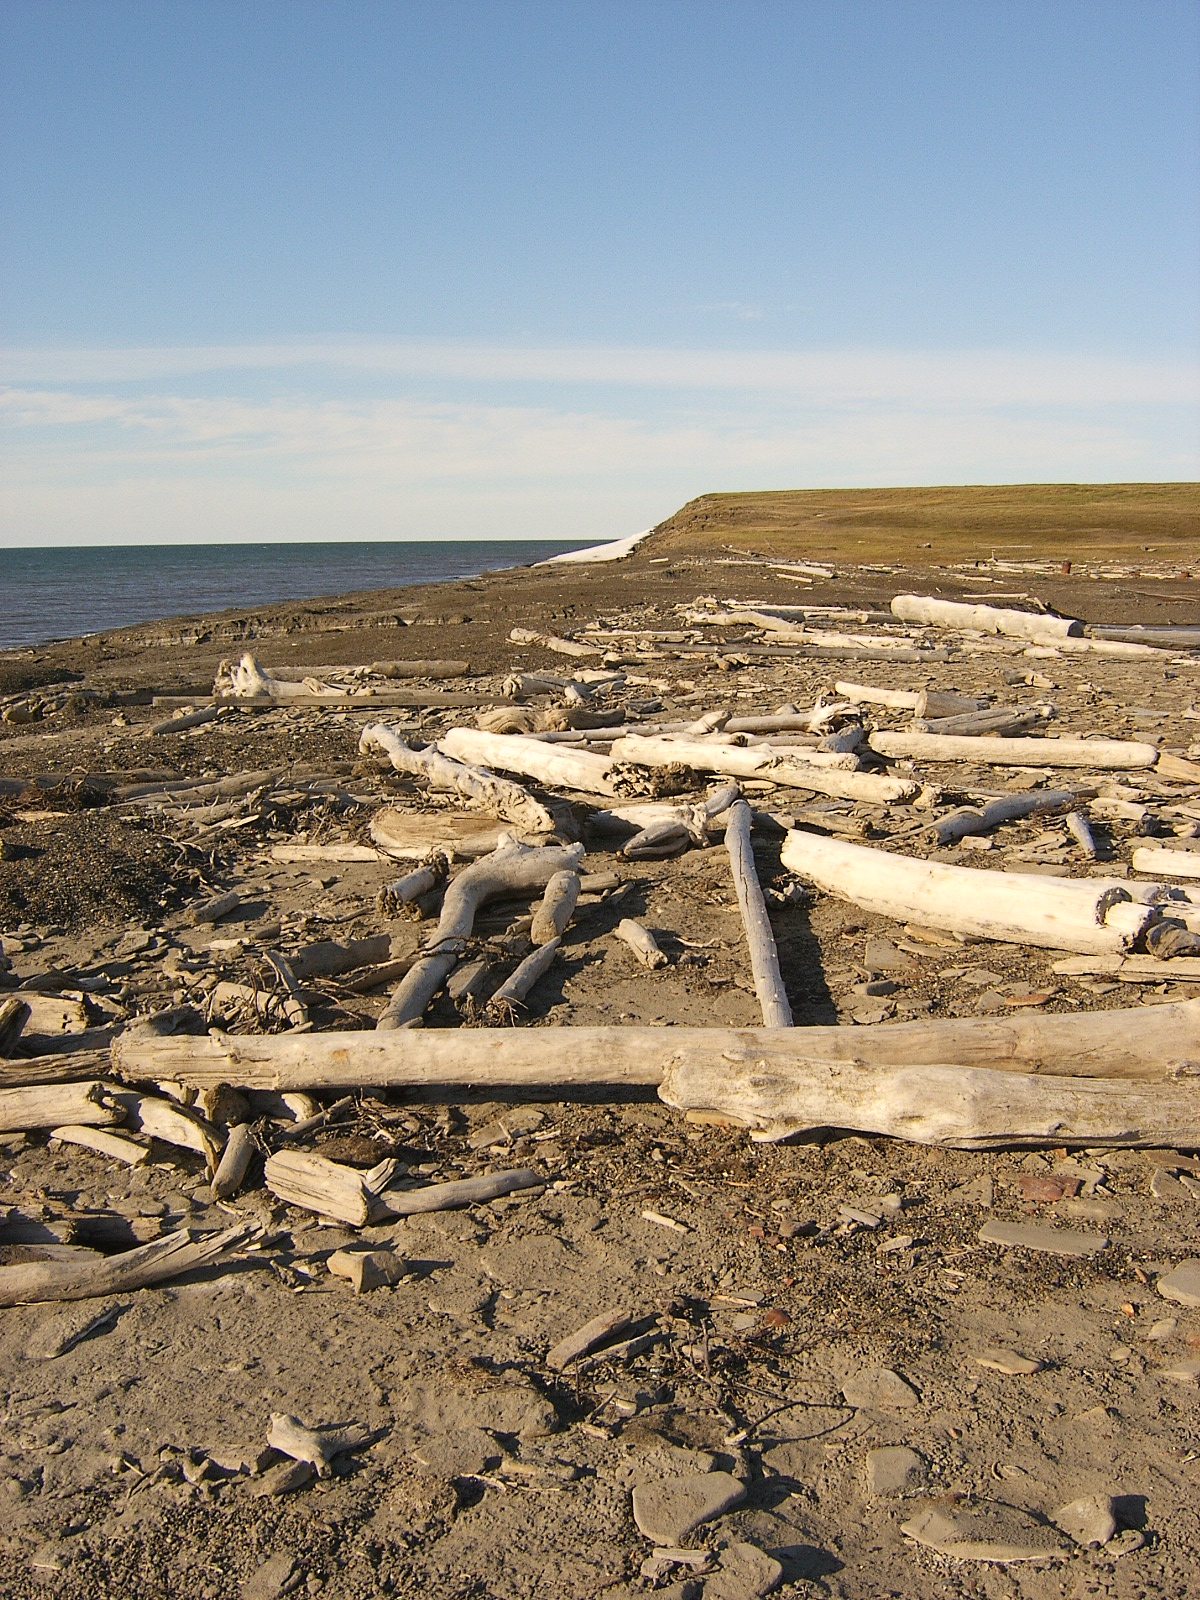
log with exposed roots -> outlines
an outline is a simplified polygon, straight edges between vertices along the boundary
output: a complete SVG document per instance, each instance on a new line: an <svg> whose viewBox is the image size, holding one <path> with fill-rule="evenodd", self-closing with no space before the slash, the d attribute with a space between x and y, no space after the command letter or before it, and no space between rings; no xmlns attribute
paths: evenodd
<svg viewBox="0 0 1200 1600"><path fill-rule="evenodd" d="M464 801L492 815L514 823L532 833L553 831L553 820L544 807L519 785L456 759L435 748L414 751L391 729L382 724L372 724L364 728L360 738L360 752L384 754L396 770L421 778L433 789L456 794Z"/></svg>

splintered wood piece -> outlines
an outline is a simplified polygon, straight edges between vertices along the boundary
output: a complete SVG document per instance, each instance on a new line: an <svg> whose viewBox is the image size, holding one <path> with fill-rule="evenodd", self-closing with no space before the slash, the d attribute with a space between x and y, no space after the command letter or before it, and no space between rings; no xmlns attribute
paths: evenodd
<svg viewBox="0 0 1200 1600"><path fill-rule="evenodd" d="M125 1292L176 1277L195 1268L219 1262L254 1234L257 1225L244 1222L227 1230L194 1239L185 1228L128 1251L96 1261L81 1263L47 1261L0 1267L0 1307L44 1301L75 1300Z"/></svg>
<svg viewBox="0 0 1200 1600"><path fill-rule="evenodd" d="M1071 811L1064 819L1067 828L1083 853L1088 858L1094 860L1097 854L1096 843L1088 820L1081 812Z"/></svg>
<svg viewBox="0 0 1200 1600"><path fill-rule="evenodd" d="M739 799L728 809L725 839L731 870L749 950L756 991L766 1027L792 1027L793 1017L779 968L778 953L756 868L751 841L751 812L747 802Z"/></svg>
<svg viewBox="0 0 1200 1600"><path fill-rule="evenodd" d="M985 834L1005 822L1044 812L1052 812L1074 804L1091 791L1065 790L1061 791L1038 791L995 798L978 808L962 807L940 819L933 827L939 845L949 845L966 836Z"/></svg>
<svg viewBox="0 0 1200 1600"><path fill-rule="evenodd" d="M566 1336L550 1349L546 1357L546 1366L553 1371L562 1371L574 1361L589 1354L610 1339L627 1330L635 1320L627 1312L601 1314L593 1318L573 1333Z"/></svg>
<svg viewBox="0 0 1200 1600"><path fill-rule="evenodd" d="M530 930L531 943L541 945L563 934L574 912L580 890L580 875L575 869L566 869L555 873L547 883L542 903L535 912Z"/></svg>
<svg viewBox="0 0 1200 1600"><path fill-rule="evenodd" d="M534 1169L513 1169L471 1178L440 1183L412 1189L388 1189L380 1197L391 1214L404 1216L460 1208L489 1201L515 1191L544 1185L548 1179Z"/></svg>
<svg viewBox="0 0 1200 1600"><path fill-rule="evenodd" d="M113 1097L125 1110L128 1127L164 1142L195 1151L204 1157L211 1173L217 1166L219 1140L216 1131L195 1114L168 1100L122 1088L112 1091Z"/></svg>
<svg viewBox="0 0 1200 1600"><path fill-rule="evenodd" d="M549 812L520 785L457 759L435 747L414 752L395 731L382 724L370 724L361 733L359 748L365 754L379 753L385 756L396 770L421 778L433 789L457 794L462 800L492 815L514 823L533 834L553 832L554 824Z"/></svg>
<svg viewBox="0 0 1200 1600"><path fill-rule="evenodd" d="M0 1088L0 1132L21 1131L62 1126L108 1126L124 1120L124 1109L115 1092L102 1081L88 1081Z"/></svg>
<svg viewBox="0 0 1200 1600"><path fill-rule="evenodd" d="M112 1133L100 1128L72 1125L64 1125L51 1130L51 1138L87 1149L98 1155L123 1162L132 1167L143 1165L150 1155L149 1143L141 1143L124 1135Z"/></svg>
<svg viewBox="0 0 1200 1600"><path fill-rule="evenodd" d="M347 1426L310 1428L293 1415L276 1413L271 1416L266 1442L273 1448L296 1461L311 1464L320 1476L329 1476L333 1460L367 1444L372 1438L372 1431L363 1425L353 1424Z"/></svg>
<svg viewBox="0 0 1200 1600"><path fill-rule="evenodd" d="M658 945L652 933L641 924L632 919L625 918L620 921L614 931L616 936L629 946L642 964L652 971L668 965L668 958Z"/></svg>
<svg viewBox="0 0 1200 1600"><path fill-rule="evenodd" d="M793 830L782 845L781 860L788 869L820 888L876 914L967 935L1088 954L1119 953L1129 948L1159 913L1155 907L1133 903L1128 890L1098 879L1072 880L946 865Z"/></svg>
<svg viewBox="0 0 1200 1600"><path fill-rule="evenodd" d="M215 1199L225 1199L237 1192L244 1180L257 1146L250 1126L246 1123L239 1123L231 1127L211 1184Z"/></svg>
<svg viewBox="0 0 1200 1600"><path fill-rule="evenodd" d="M449 860L445 851L437 850L417 868L384 887L377 896L377 908L383 916L395 916L403 909L440 886L446 879L449 869Z"/></svg>
<svg viewBox="0 0 1200 1600"><path fill-rule="evenodd" d="M1200 850L1176 850L1155 846L1144 846L1133 850L1132 863L1134 871L1147 873L1160 877L1175 877L1189 879L1200 878Z"/></svg>
<svg viewBox="0 0 1200 1600"><path fill-rule="evenodd" d="M11 995L0 1001L0 1056L9 1056L32 1014L31 1006L19 996Z"/></svg>
<svg viewBox="0 0 1200 1600"><path fill-rule="evenodd" d="M374 1196L369 1193L360 1172L310 1152L285 1150L272 1154L265 1163L264 1177L267 1188L285 1202L358 1227L366 1225L374 1209Z"/></svg>

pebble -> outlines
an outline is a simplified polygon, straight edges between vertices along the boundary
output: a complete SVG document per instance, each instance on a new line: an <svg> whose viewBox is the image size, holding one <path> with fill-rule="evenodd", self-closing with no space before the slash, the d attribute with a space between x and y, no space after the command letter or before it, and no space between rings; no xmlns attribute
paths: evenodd
<svg viewBox="0 0 1200 1600"><path fill-rule="evenodd" d="M690 1477L669 1479L640 1485L633 1490L632 1505L634 1519L642 1534L659 1546L677 1546L693 1529L739 1505L745 1499L746 1489L737 1479L724 1472L710 1472Z"/></svg>
<svg viewBox="0 0 1200 1600"><path fill-rule="evenodd" d="M920 1396L906 1380L891 1368L874 1368L863 1370L847 1379L841 1391L849 1404L859 1409L878 1410L893 1410L910 1408L919 1404Z"/></svg>
<svg viewBox="0 0 1200 1600"><path fill-rule="evenodd" d="M867 1484L870 1495L882 1497L902 1494L924 1482L924 1460L918 1453L905 1446L889 1446L874 1449L868 1452L866 1459Z"/></svg>
<svg viewBox="0 0 1200 1600"><path fill-rule="evenodd" d="M1023 1248L1045 1253L1071 1257L1089 1257L1106 1248L1108 1243L1107 1236L1060 1228L1040 1224L1027 1224L991 1220L981 1228L978 1236L982 1242ZM1200 1274L1200 1262L1196 1266Z"/></svg>
<svg viewBox="0 0 1200 1600"><path fill-rule="evenodd" d="M1092 1547L1106 1544L1117 1531L1112 1498L1093 1494L1078 1499L1057 1509L1051 1514L1054 1524L1079 1546Z"/></svg>
<svg viewBox="0 0 1200 1600"><path fill-rule="evenodd" d="M268 1557L244 1583L240 1590L241 1600L278 1600L287 1590L296 1571L296 1560L289 1554L281 1552Z"/></svg>
<svg viewBox="0 0 1200 1600"><path fill-rule="evenodd" d="M1200 1260L1192 1259L1181 1263L1169 1273L1158 1280L1157 1287L1159 1293L1166 1298L1188 1307L1200 1307Z"/></svg>
<svg viewBox="0 0 1200 1600"><path fill-rule="evenodd" d="M990 1348L977 1355L974 1359L977 1365L1012 1376L1027 1376L1042 1370L1044 1363L1021 1355L1017 1352L995 1348Z"/></svg>
<svg viewBox="0 0 1200 1600"><path fill-rule="evenodd" d="M783 1578L783 1568L778 1561L756 1546L745 1542L732 1542L721 1552L719 1570L704 1583L704 1600L759 1600L777 1588Z"/></svg>

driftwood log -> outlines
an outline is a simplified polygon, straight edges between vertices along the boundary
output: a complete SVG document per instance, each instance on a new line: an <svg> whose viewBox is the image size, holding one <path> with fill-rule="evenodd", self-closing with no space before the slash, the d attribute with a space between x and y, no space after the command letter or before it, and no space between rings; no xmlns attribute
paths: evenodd
<svg viewBox="0 0 1200 1600"><path fill-rule="evenodd" d="M809 1062L847 1061L882 1066L938 1064L992 1068L1010 1073L1055 1074L1068 1061L1075 1076L1162 1080L1186 1062L1200 1060L1200 1000L1082 1014L1019 1011L1011 1016L932 1019L858 1027L822 1026L786 1029L595 1027L560 1029L435 1029L395 1034L374 1030L287 1035L155 1036L144 1030L129 1031L113 1042L114 1063L124 1077L167 1080L203 1088L222 1083L253 1090L327 1090L376 1087L460 1089L475 1086L563 1090L598 1086L657 1085L673 1058L699 1061L760 1056L774 1070L802 1073Z"/></svg>
<svg viewBox="0 0 1200 1600"><path fill-rule="evenodd" d="M1133 901L1126 887L1106 880L1056 878L947 865L793 830L782 845L781 860L787 868L826 892L851 901L863 909L902 922L912 921L958 934L1088 954L1125 952L1160 914L1154 907Z"/></svg>
<svg viewBox="0 0 1200 1600"><path fill-rule="evenodd" d="M93 1080L88 1081L0 1088L0 1132L51 1129L60 1126L110 1126L124 1120L124 1109L111 1085Z"/></svg>
<svg viewBox="0 0 1200 1600"><path fill-rule="evenodd" d="M919 691L895 690L843 681L834 684L835 691L853 704L878 704L892 709L912 711L917 717L939 717L970 713L986 709L988 701L950 692L925 689Z"/></svg>
<svg viewBox="0 0 1200 1600"><path fill-rule="evenodd" d="M183 1229L117 1255L81 1263L47 1260L0 1267L0 1307L39 1302L84 1299L129 1291L178 1276L190 1270L224 1260L256 1232L256 1224L242 1223L222 1232L195 1239Z"/></svg>
<svg viewBox="0 0 1200 1600"><path fill-rule="evenodd" d="M1156 746L1136 741L1094 739L963 736L936 733L875 731L868 738L871 748L885 757L947 762L966 761L982 764L1034 767L1085 768L1095 770L1132 770L1152 767L1159 758Z"/></svg>
<svg viewBox="0 0 1200 1600"><path fill-rule="evenodd" d="M448 755L465 762L479 762L504 771L517 773L543 784L607 796L615 793L610 770L612 763L608 757L585 750L548 743L542 740L522 735L488 733L482 730L459 727L450 729L439 741L439 747Z"/></svg>
<svg viewBox="0 0 1200 1600"><path fill-rule="evenodd" d="M751 967L764 1024L768 1028L792 1027L793 1017L780 972L777 949L757 872L751 841L751 809L745 801L739 799L729 808L726 821L725 843L750 955Z"/></svg>
<svg viewBox="0 0 1200 1600"><path fill-rule="evenodd" d="M1047 790L996 797L978 808L962 807L942 818L932 827L939 845L948 845L968 836L985 834L1005 822L1045 812L1054 812L1075 804L1082 797L1091 792L1086 790L1052 791Z"/></svg>
<svg viewBox="0 0 1200 1600"><path fill-rule="evenodd" d="M522 961L511 975L494 993L489 1004L500 1015L507 1009L522 1004L532 988L549 969L561 944L561 937L556 935L535 948L533 952Z"/></svg>
<svg viewBox="0 0 1200 1600"><path fill-rule="evenodd" d="M531 942L539 946L562 936L574 913L580 890L580 875L575 869L566 869L555 873L547 883L542 902L534 913L530 933Z"/></svg>
<svg viewBox="0 0 1200 1600"><path fill-rule="evenodd" d="M395 916L403 909L440 886L448 877L449 863L446 853L440 850L432 853L429 858L418 867L383 888L377 897L377 908L382 915Z"/></svg>
<svg viewBox="0 0 1200 1600"><path fill-rule="evenodd" d="M910 594L895 596L891 604L891 612L900 620L922 625L1020 638L1037 643L1055 645L1068 638L1082 638L1084 630L1083 624L1077 620L976 604L969 604Z"/></svg>
<svg viewBox="0 0 1200 1600"><path fill-rule="evenodd" d="M546 809L519 785L456 759L435 748L413 751L396 732L383 724L372 724L364 727L358 748L365 754L379 753L386 756L395 770L423 779L432 789L456 794L460 799L489 814L514 823L531 833L552 832L554 823Z"/></svg>
<svg viewBox="0 0 1200 1600"><path fill-rule="evenodd" d="M913 798L920 786L911 781L862 772L833 770L815 765L788 752L761 745L745 748L729 745L712 744L702 739L670 739L627 736L614 743L611 754L614 761L650 767L683 765L697 771L758 778L839 798L885 803Z"/></svg>
<svg viewBox="0 0 1200 1600"><path fill-rule="evenodd" d="M543 888L557 872L575 869L584 852L582 845L531 847L509 840L493 853L464 869L450 884L445 894L438 926L430 938L425 953L416 960L392 996L376 1027L382 1030L405 1028L416 1024L462 954L463 943L471 935L477 909L490 899L523 895Z"/></svg>
<svg viewBox="0 0 1200 1600"><path fill-rule="evenodd" d="M629 946L641 964L652 970L668 965L668 958L660 948L651 931L634 919L625 918L620 921L614 931L616 936Z"/></svg>

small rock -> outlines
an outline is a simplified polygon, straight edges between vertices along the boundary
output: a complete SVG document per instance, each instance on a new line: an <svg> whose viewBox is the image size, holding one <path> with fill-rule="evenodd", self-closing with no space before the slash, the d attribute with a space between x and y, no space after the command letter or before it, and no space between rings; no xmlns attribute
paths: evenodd
<svg viewBox="0 0 1200 1600"><path fill-rule="evenodd" d="M984 1504L970 1511L949 1511L938 1508L925 1510L899 1527L906 1537L952 1558L1005 1564L1019 1561L1040 1560L1062 1553L1063 1547L1056 1533L1015 1508L993 1504Z"/></svg>
<svg viewBox="0 0 1200 1600"><path fill-rule="evenodd" d="M1106 1544L1117 1530L1112 1498L1093 1494L1083 1497L1061 1507L1052 1514L1052 1521L1078 1545L1092 1547Z"/></svg>
<svg viewBox="0 0 1200 1600"><path fill-rule="evenodd" d="M1187 1193L1177 1176L1165 1168L1157 1168L1151 1176L1150 1185L1151 1194L1158 1199L1170 1202L1181 1201L1187 1198Z"/></svg>
<svg viewBox="0 0 1200 1600"><path fill-rule="evenodd" d="M330 1273L350 1280L356 1294L364 1293L380 1287L392 1286L409 1272L408 1263L393 1251L385 1249L367 1251L347 1249L335 1250L327 1259L326 1265Z"/></svg>
<svg viewBox="0 0 1200 1600"><path fill-rule="evenodd" d="M1151 1341L1158 1342L1167 1342L1177 1330L1178 1322L1173 1316L1155 1321L1146 1333L1146 1338Z"/></svg>
<svg viewBox="0 0 1200 1600"><path fill-rule="evenodd" d="M281 1552L268 1557L245 1582L241 1589L241 1600L277 1600L292 1586L290 1582L296 1573L297 1563L290 1554Z"/></svg>
<svg viewBox="0 0 1200 1600"><path fill-rule="evenodd" d="M1018 1247L1068 1257L1090 1257L1107 1247L1108 1240L1106 1236L1065 1229L1039 1224L1025 1224L992 1220L981 1228L978 1235L981 1241L1011 1247Z"/></svg>
<svg viewBox="0 0 1200 1600"><path fill-rule="evenodd" d="M863 965L869 973L883 973L897 971L911 971L917 964L912 957L898 949L894 944L884 938L869 938L866 943Z"/></svg>
<svg viewBox="0 0 1200 1600"><path fill-rule="evenodd" d="M783 1568L778 1561L754 1545L744 1542L733 1542L720 1553L718 1571L704 1583L704 1600L757 1600L773 1591L782 1582Z"/></svg>
<svg viewBox="0 0 1200 1600"><path fill-rule="evenodd" d="M1012 1376L1029 1376L1041 1370L1044 1364L1038 1361L1024 1356L1016 1352L992 1347L973 1358L977 1365Z"/></svg>
<svg viewBox="0 0 1200 1600"><path fill-rule="evenodd" d="M949 1198L954 1201L977 1204L990 1209L994 1200L994 1183L991 1176L985 1174L952 1188L949 1193Z"/></svg>
<svg viewBox="0 0 1200 1600"><path fill-rule="evenodd" d="M421 1441L410 1451L415 1460L439 1476L449 1479L479 1475L500 1461L502 1453L494 1440L480 1429L466 1428Z"/></svg>
<svg viewBox="0 0 1200 1600"><path fill-rule="evenodd" d="M1144 1533L1136 1529L1129 1528L1122 1531L1104 1545L1104 1553L1106 1557L1118 1559L1143 1547L1146 1541Z"/></svg>
<svg viewBox="0 0 1200 1600"><path fill-rule="evenodd" d="M891 1368L874 1368L863 1370L849 1378L843 1386L842 1392L848 1403L856 1408L872 1410L892 1410L912 1408L920 1403L919 1393L903 1378Z"/></svg>
<svg viewBox="0 0 1200 1600"><path fill-rule="evenodd" d="M675 1568L683 1566L695 1574L709 1570L713 1559L711 1550L705 1549L658 1548L640 1565L640 1575L652 1583L661 1583Z"/></svg>
<svg viewBox="0 0 1200 1600"><path fill-rule="evenodd" d="M1173 1271L1158 1280L1157 1287L1159 1293L1168 1299L1188 1307L1200 1307L1200 1260L1192 1259L1179 1264Z"/></svg>
<svg viewBox="0 0 1200 1600"><path fill-rule="evenodd" d="M1082 1185L1079 1178L1064 1174L1052 1174L1022 1173L1017 1179L1017 1190L1023 1199L1040 1202L1053 1202L1076 1195Z"/></svg>
<svg viewBox="0 0 1200 1600"><path fill-rule="evenodd" d="M316 1478L316 1469L311 1462L288 1460L279 1463L267 1470L254 1486L253 1492L256 1497L279 1497L301 1489Z"/></svg>
<svg viewBox="0 0 1200 1600"><path fill-rule="evenodd" d="M658 1482L639 1485L633 1492L632 1505L634 1519L640 1531L657 1545L676 1546L695 1528L740 1504L746 1497L745 1487L736 1479L725 1472L712 1472L685 1478L664 1479Z"/></svg>
<svg viewBox="0 0 1200 1600"><path fill-rule="evenodd" d="M866 1463L868 1491L873 1495L880 1497L902 1494L924 1482L924 1461L917 1452L902 1446L879 1447L868 1452Z"/></svg>

